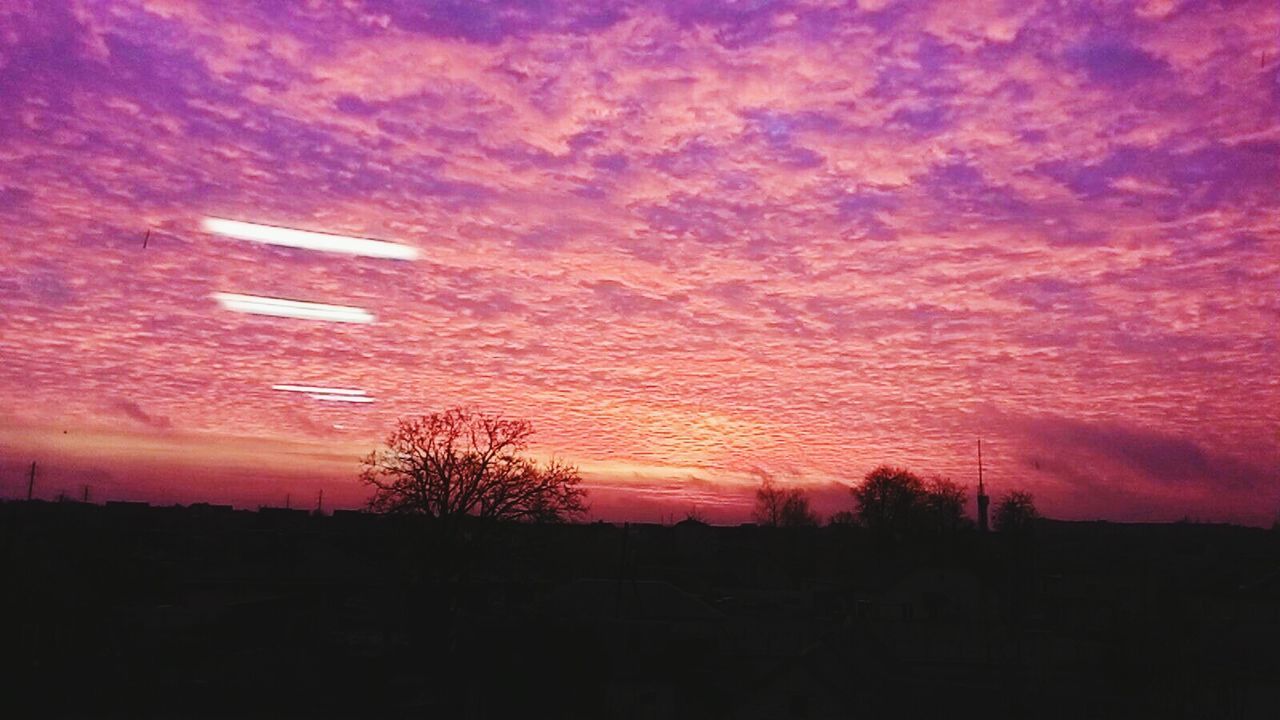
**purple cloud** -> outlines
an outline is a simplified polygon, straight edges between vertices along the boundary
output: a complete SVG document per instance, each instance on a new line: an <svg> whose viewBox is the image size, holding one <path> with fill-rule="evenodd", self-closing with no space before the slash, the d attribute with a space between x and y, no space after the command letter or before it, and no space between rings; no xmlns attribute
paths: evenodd
<svg viewBox="0 0 1280 720"><path fill-rule="evenodd" d="M118 413L150 428L161 430L169 430L172 426L171 420L167 417L146 412L136 402L126 399L114 399L109 404L109 409L113 412Z"/></svg>

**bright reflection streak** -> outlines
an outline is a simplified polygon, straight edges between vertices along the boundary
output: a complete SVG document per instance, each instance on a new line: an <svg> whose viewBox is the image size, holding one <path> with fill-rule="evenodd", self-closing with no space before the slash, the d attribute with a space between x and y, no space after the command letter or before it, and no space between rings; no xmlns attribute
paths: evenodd
<svg viewBox="0 0 1280 720"><path fill-rule="evenodd" d="M291 318L320 320L336 322L365 323L373 323L374 315L360 308L347 306L330 305L300 301L229 293L214 293L213 297L226 309L238 312Z"/></svg>
<svg viewBox="0 0 1280 720"><path fill-rule="evenodd" d="M330 395L363 396L367 394L364 390L301 385L282 384L272 386L273 390L281 391Z"/></svg>
<svg viewBox="0 0 1280 720"><path fill-rule="evenodd" d="M419 253L416 248L391 242L309 231L210 217L205 217L202 222L203 229L212 233L249 241L321 251L371 257L404 260L415 260Z"/></svg>
<svg viewBox="0 0 1280 720"><path fill-rule="evenodd" d="M312 394L308 396L315 400L338 402L363 403L373 403L374 399L366 396L323 394Z"/></svg>

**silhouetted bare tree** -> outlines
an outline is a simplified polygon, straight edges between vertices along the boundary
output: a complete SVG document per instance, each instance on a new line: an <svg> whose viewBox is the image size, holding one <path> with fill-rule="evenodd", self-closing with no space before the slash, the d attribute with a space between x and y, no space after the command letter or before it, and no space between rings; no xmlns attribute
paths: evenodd
<svg viewBox="0 0 1280 720"><path fill-rule="evenodd" d="M993 515L993 526L998 532L1023 533L1031 529L1036 519L1040 517L1034 505L1034 499L1031 493L1023 491L1012 491L1001 499L996 505Z"/></svg>
<svg viewBox="0 0 1280 720"><path fill-rule="evenodd" d="M765 475L756 494L756 502L753 514L757 524L773 527L809 527L818 525L819 517L812 511L808 496L799 488L779 488L769 476Z"/></svg>
<svg viewBox="0 0 1280 720"><path fill-rule="evenodd" d="M775 527L780 524L782 508L785 501L785 491L775 485L771 477L764 475L762 481L761 486L757 489L755 505L753 511L753 516L757 524L765 526Z"/></svg>
<svg viewBox="0 0 1280 720"><path fill-rule="evenodd" d="M444 520L466 516L497 520L560 521L585 511L585 491L578 487L581 478L576 468L555 459L544 465L522 455L534 430L530 422L458 408L419 417L400 419L382 447L365 457L360 480L375 491L368 504L372 510L390 513L421 514Z"/></svg>

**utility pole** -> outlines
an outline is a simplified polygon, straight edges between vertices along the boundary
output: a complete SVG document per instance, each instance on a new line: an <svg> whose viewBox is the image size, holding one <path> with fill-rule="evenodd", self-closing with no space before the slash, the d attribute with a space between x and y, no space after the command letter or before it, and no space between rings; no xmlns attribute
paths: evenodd
<svg viewBox="0 0 1280 720"><path fill-rule="evenodd" d="M90 485L84 485L83 487L82 502L87 503L89 502L90 490Z"/></svg>
<svg viewBox="0 0 1280 720"><path fill-rule="evenodd" d="M319 490L318 497L316 513L319 515L323 515L323 490L322 488Z"/></svg>
<svg viewBox="0 0 1280 720"><path fill-rule="evenodd" d="M33 489L36 472L36 462L33 461L30 467L29 480L27 492L27 501L32 501Z"/></svg>

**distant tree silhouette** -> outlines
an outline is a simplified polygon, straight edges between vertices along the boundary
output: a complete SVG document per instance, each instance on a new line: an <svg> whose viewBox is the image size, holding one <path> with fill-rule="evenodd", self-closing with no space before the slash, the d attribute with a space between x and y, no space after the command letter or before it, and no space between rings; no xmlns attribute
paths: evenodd
<svg viewBox="0 0 1280 720"><path fill-rule="evenodd" d="M865 476L863 482L851 489L856 503L854 516L861 525L873 530L891 533L912 534L953 532L965 524L966 489L950 479L937 476L924 480L907 469L881 465Z"/></svg>
<svg viewBox="0 0 1280 720"><path fill-rule="evenodd" d="M921 521L932 531L941 533L954 532L967 522L964 512L967 501L967 489L946 477L934 476L925 481L921 505L922 515Z"/></svg>
<svg viewBox="0 0 1280 720"><path fill-rule="evenodd" d="M765 475L762 480L761 485L756 492L756 499L753 511L753 517L758 525L777 527L780 523L782 507L785 501L785 491L777 487L770 476Z"/></svg>
<svg viewBox="0 0 1280 720"><path fill-rule="evenodd" d="M386 440L385 447L372 452L364 459L360 480L375 491L368 506L378 512L424 515L439 519L456 519L468 516L495 520L560 521L585 511L585 491L578 487L581 478L576 468L555 459L544 465L522 455L533 432L531 423L460 408L456 408L415 418L401 418Z"/></svg>
<svg viewBox="0 0 1280 720"><path fill-rule="evenodd" d="M695 506L689 509L685 514L683 521L706 525L708 522L704 514Z"/></svg>
<svg viewBox="0 0 1280 720"><path fill-rule="evenodd" d="M1036 519L1040 517L1034 505L1034 499L1031 493L1023 491L1012 491L1003 497L995 506L993 517L993 526L997 531L1018 534L1027 532L1031 529Z"/></svg>
<svg viewBox="0 0 1280 720"><path fill-rule="evenodd" d="M891 533L910 532L916 524L924 494L924 484L920 478L908 470L882 464L867 474L861 483L851 488L856 504L855 513L860 524L873 531Z"/></svg>
<svg viewBox="0 0 1280 720"><path fill-rule="evenodd" d="M784 503L780 523L782 527L813 527L818 525L820 520L816 512L812 511L809 496L799 489L791 489Z"/></svg>
<svg viewBox="0 0 1280 720"><path fill-rule="evenodd" d="M756 494L756 502L753 514L757 524L773 527L809 527L817 525L819 520L816 514L811 510L809 497L799 488L779 488L767 474Z"/></svg>
<svg viewBox="0 0 1280 720"><path fill-rule="evenodd" d="M828 525L833 526L842 526L855 525L858 521L857 516L854 512L847 510L844 510L833 513L828 520Z"/></svg>

